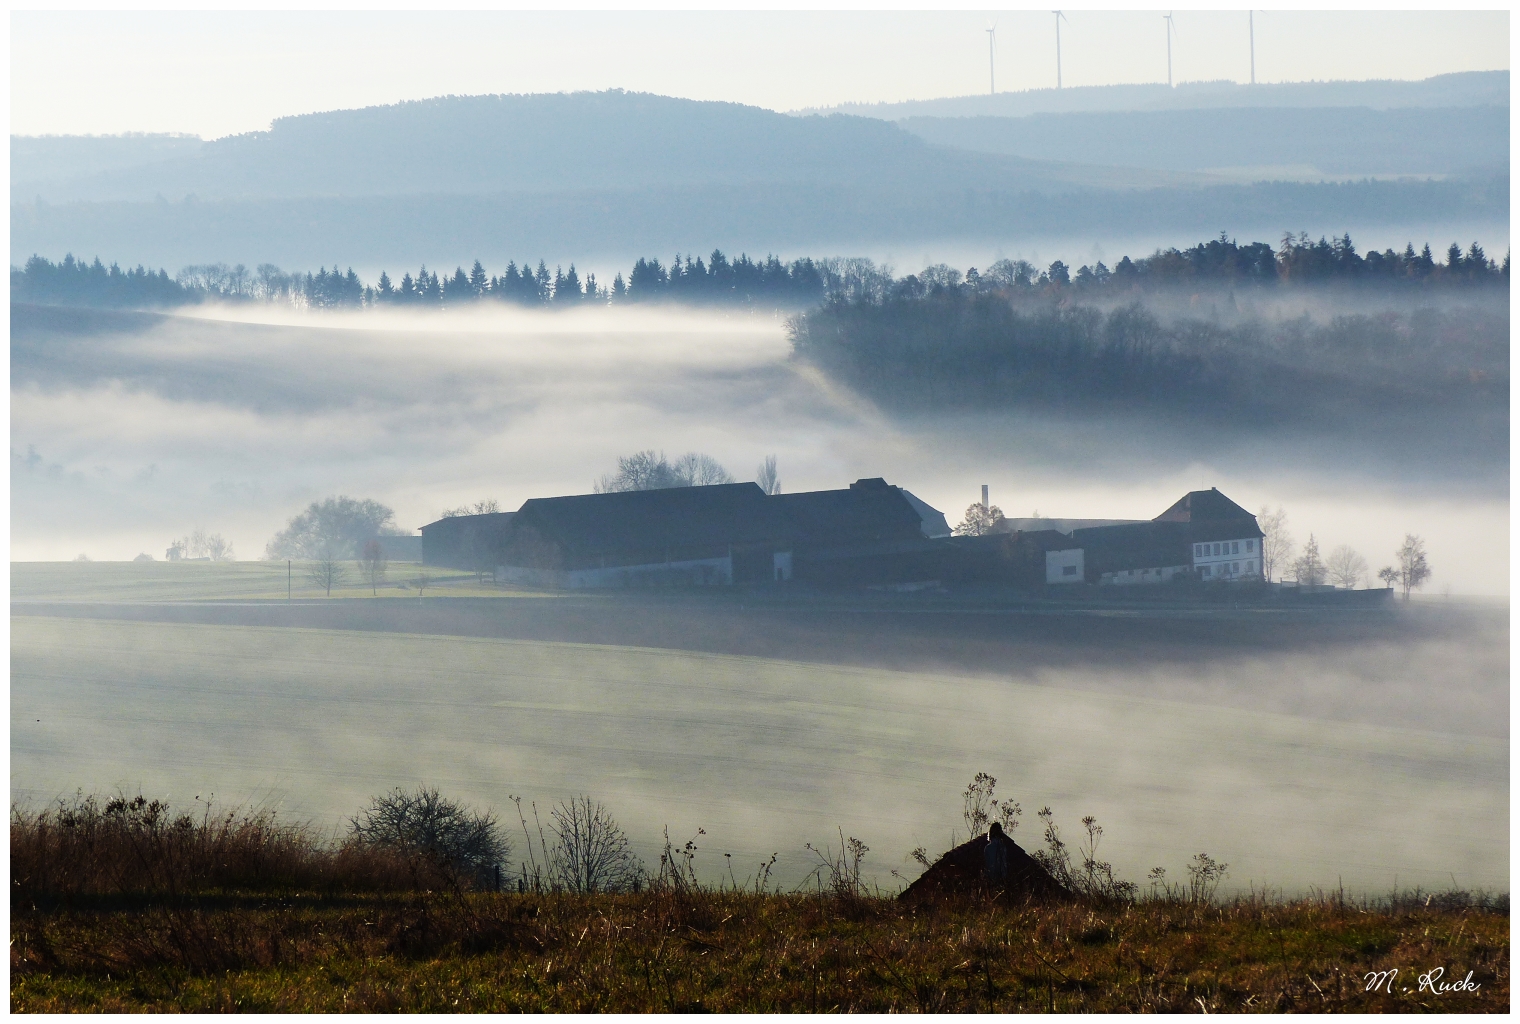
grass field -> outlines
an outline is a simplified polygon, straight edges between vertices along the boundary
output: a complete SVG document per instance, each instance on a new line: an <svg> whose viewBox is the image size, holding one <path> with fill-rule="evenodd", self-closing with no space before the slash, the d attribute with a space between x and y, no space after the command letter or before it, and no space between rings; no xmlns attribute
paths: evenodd
<svg viewBox="0 0 1520 1024"><path fill-rule="evenodd" d="M315 897L286 894L29 911L13 907L11 1009L18 1012L590 1011L791 1011L1506 1012L1509 1008L1509 925L1506 913L1420 907L1367 911L1330 899L1279 906L1249 901L1218 907L1154 904L1107 907L1011 907L976 902L914 910L889 901L707 893L655 893L638 896ZM1419 984L1435 970L1437 984L1468 981L1475 989L1439 992ZM1373 992L1371 971L1398 971Z"/></svg>
<svg viewBox="0 0 1520 1024"><path fill-rule="evenodd" d="M542 801L586 791L609 803L648 859L665 825L682 838L705 828L697 867L715 879L732 853L741 870L778 852L780 878L797 880L809 865L803 844L824 842L840 828L870 845L866 873L886 889L917 872L905 855L916 846L945 850L960 819L958 793L977 769L998 775L1001 793L1032 811L1048 803L1069 828L1090 812L1108 828L1103 852L1132 880L1158 864L1174 871L1201 849L1232 865L1226 888L1301 892L1310 884L1372 894L1400 887L1508 889L1508 742L1500 738L1417 731L1132 697L1008 681L624 647L381 633L50 618L12 619L12 799L34 804L76 789L138 791L188 804L196 795L279 804L284 813L334 827L378 791L427 781L468 802L504 808L511 793Z"/></svg>
<svg viewBox="0 0 1520 1024"><path fill-rule="evenodd" d="M11 595L13 601L88 601L134 603L177 601L243 600L302 599L329 599L327 593L308 578L309 563L295 562L290 568L282 561L112 563L108 562L11 562ZM497 597L502 596L539 596L534 592L512 591L489 584L481 586L475 573L410 563L389 563L385 581L375 588L360 580L359 572L352 563L345 563L346 577L331 593L330 598L417 597L416 578L423 571L429 577L423 596Z"/></svg>

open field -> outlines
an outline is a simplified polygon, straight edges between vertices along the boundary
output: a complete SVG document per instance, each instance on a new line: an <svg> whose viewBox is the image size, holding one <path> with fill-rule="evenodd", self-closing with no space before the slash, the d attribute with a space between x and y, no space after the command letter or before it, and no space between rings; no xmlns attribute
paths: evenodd
<svg viewBox="0 0 1520 1024"><path fill-rule="evenodd" d="M960 818L955 796L977 769L999 776L1001 792L1031 810L1048 803L1071 829L1082 814L1096 814L1108 830L1103 852L1132 880L1159 864L1175 870L1201 849L1232 865L1226 888L1279 887L1292 894L1311 884L1374 893L1400 886L1508 888L1508 743L1501 735L1427 731L1119 692L1101 671L1049 664L999 678L618 646L399 633L21 616L12 619L12 797L31 804L74 790L124 790L188 802L197 794L278 804L286 814L333 826L380 790L427 781L466 801L502 808L511 792L542 801L587 791L609 803L648 859L665 824L676 837L707 830L698 868L717 873L724 852L743 865L780 853L780 878L796 879L806 872L805 842L821 843L841 828L871 845L866 872L887 888L893 868L914 875L907 853L916 846L945 849ZM1247 688L1296 672L1310 679L1332 662L1254 654L1187 670ZM1178 666L1167 662L1105 669L1106 675L1172 677Z"/></svg>
<svg viewBox="0 0 1520 1024"><path fill-rule="evenodd" d="M1509 1007L1509 924L1506 912L1415 908L1370 911L1328 900L1279 906L1249 901L1217 908L1155 903L1129 907L1013 907L972 903L916 911L888 901L708 893L655 893L638 896L317 897L291 894L13 910L11 1008L20 1012L112 1011L289 1012L318 1011L1136 1011L1165 1012L1506 1011ZM1418 983L1437 968L1436 982L1472 982L1476 990L1433 992ZM1398 970L1386 986L1371 993L1369 971Z"/></svg>
<svg viewBox="0 0 1520 1024"><path fill-rule="evenodd" d="M66 600L141 603L175 601L273 600L298 599L328 599L323 589L312 582L308 575L311 564L296 562L288 568L284 560L212 562L11 562L11 597L13 602ZM429 577L425 593L439 592L455 596L522 596L493 586L479 586L474 573L395 561L388 566L385 580L376 589L360 581L358 569L345 562L346 576L341 585L334 588L330 598L417 597L416 579L423 571Z"/></svg>

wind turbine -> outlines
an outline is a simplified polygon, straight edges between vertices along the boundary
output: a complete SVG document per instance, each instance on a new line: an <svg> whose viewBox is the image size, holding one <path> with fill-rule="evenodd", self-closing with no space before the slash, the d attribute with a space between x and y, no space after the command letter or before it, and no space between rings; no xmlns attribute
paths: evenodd
<svg viewBox="0 0 1520 1024"><path fill-rule="evenodd" d="M995 33L997 24L995 21L993 25L985 30L989 37L989 64L990 94L995 95Z"/></svg>
<svg viewBox="0 0 1520 1024"><path fill-rule="evenodd" d="M1250 80L1252 85L1256 84L1254 53L1254 11L1248 11L1248 21L1250 37L1250 69L1251 75Z"/></svg>
<svg viewBox="0 0 1520 1024"><path fill-rule="evenodd" d="M1056 41L1056 54L1057 88L1062 88L1061 56L1060 35L1060 25L1062 20L1067 20L1062 12L1058 10L1052 12L1055 17Z"/></svg>
<svg viewBox="0 0 1520 1024"><path fill-rule="evenodd" d="M1162 18L1166 23L1167 51L1167 61L1168 83L1169 88L1173 87L1172 60L1172 36L1175 29L1173 18L1173 14L1170 12Z"/></svg>

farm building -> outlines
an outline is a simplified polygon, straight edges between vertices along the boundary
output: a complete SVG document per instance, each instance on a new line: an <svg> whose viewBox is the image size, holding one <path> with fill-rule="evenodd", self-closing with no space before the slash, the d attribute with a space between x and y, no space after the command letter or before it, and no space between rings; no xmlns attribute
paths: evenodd
<svg viewBox="0 0 1520 1024"><path fill-rule="evenodd" d="M422 528L422 557L427 564L479 570L494 569L498 582L569 589L645 585L715 585L799 581L822 585L895 586L941 582L1016 586L1162 583L1181 576L1210 580L1260 579L1262 534L1253 515L1214 489L1189 493L1152 521L1114 521L1069 529L1032 529L953 537L943 515L904 489L870 477L842 489L770 495L751 483L536 498L525 502L517 512L448 517Z"/></svg>
<svg viewBox="0 0 1520 1024"><path fill-rule="evenodd" d="M448 516L421 528L419 558L427 565L476 571L495 569L498 555L514 513L486 513L484 514Z"/></svg>
<svg viewBox="0 0 1520 1024"><path fill-rule="evenodd" d="M1163 583L1183 573L1207 581L1261 578L1261 531L1253 515L1215 489L1190 492L1153 520L1072 530L1072 540L1083 549L1087 582L1120 585Z"/></svg>
<svg viewBox="0 0 1520 1024"><path fill-rule="evenodd" d="M861 480L845 489L768 496L754 483L732 484L530 499L515 513L450 517L423 527L423 555L426 563L471 568L490 562L503 582L570 588L666 583L719 584L798 580L886 583L921 579L939 550L932 540L950 535L944 515L907 492L878 478Z"/></svg>

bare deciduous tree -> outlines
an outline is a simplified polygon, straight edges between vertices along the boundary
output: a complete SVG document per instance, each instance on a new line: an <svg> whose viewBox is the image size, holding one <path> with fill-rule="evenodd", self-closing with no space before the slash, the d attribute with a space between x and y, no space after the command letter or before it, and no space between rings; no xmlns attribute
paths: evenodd
<svg viewBox="0 0 1520 1024"><path fill-rule="evenodd" d="M408 580L409 584L417 590L419 598L422 597L427 586L433 582L433 576L424 570L417 573Z"/></svg>
<svg viewBox="0 0 1520 1024"><path fill-rule="evenodd" d="M341 585L346 576L346 569L342 561L329 555L318 559L313 562L307 572L308 579L316 586L325 590L326 596L330 596L332 587Z"/></svg>
<svg viewBox="0 0 1520 1024"><path fill-rule="evenodd" d="M1005 518L1001 509L997 505L985 506L980 503L974 503L967 508L962 522L954 528L954 534L961 536L980 536L997 532L999 525Z"/></svg>
<svg viewBox="0 0 1520 1024"><path fill-rule="evenodd" d="M629 848L629 841L606 807L588 796L580 796L562 802L552 810L550 829L554 836L553 848L550 854L551 868L555 883L572 892L584 893L628 891L637 887L643 878L643 867Z"/></svg>
<svg viewBox="0 0 1520 1024"><path fill-rule="evenodd" d="M377 596L379 584L384 581L387 570L387 559L384 548L378 539L371 539L365 543L359 562L359 568L365 580L371 583L373 596Z"/></svg>
<svg viewBox="0 0 1520 1024"><path fill-rule="evenodd" d="M1326 561L1326 571L1329 579L1334 585L1347 589L1355 589L1365 577L1369 567L1365 558L1347 545L1341 545L1332 552Z"/></svg>
<svg viewBox="0 0 1520 1024"><path fill-rule="evenodd" d="M1287 520L1286 512L1281 506L1274 512L1264 505L1256 518L1263 533L1262 546L1262 567L1264 580L1269 582L1291 561L1295 543L1286 526Z"/></svg>
<svg viewBox="0 0 1520 1024"><path fill-rule="evenodd" d="M757 469L756 482L767 495L773 495L781 493L781 485L778 474L777 465L777 458L774 454L766 457Z"/></svg>
<svg viewBox="0 0 1520 1024"><path fill-rule="evenodd" d="M385 795L374 797L367 808L349 822L351 835L360 842L434 857L444 866L471 876L479 883L495 878L495 870L510 854L511 845L493 813L472 811L456 801L442 797L437 788L421 787L413 794L398 788Z"/></svg>
<svg viewBox="0 0 1520 1024"><path fill-rule="evenodd" d="M1396 581L1403 591L1404 600L1408 602L1411 590L1419 588L1430 578L1432 571L1428 564L1423 539L1417 535L1406 535L1403 543L1396 551L1397 564L1396 573Z"/></svg>
<svg viewBox="0 0 1520 1024"><path fill-rule="evenodd" d="M442 512L441 518L500 513L500 506L496 499L488 498L477 502L472 505L463 505L453 509L447 509Z"/></svg>
<svg viewBox="0 0 1520 1024"><path fill-rule="evenodd" d="M596 494L732 483L734 478L712 457L701 453L689 452L671 463L661 451L645 450L632 455L618 457L618 472L603 477L594 484Z"/></svg>
<svg viewBox="0 0 1520 1024"><path fill-rule="evenodd" d="M371 499L358 500L342 496L311 503L306 510L291 519L286 528L267 544L266 558L314 559L328 557L357 558L366 539L389 531L394 519L392 509Z"/></svg>

